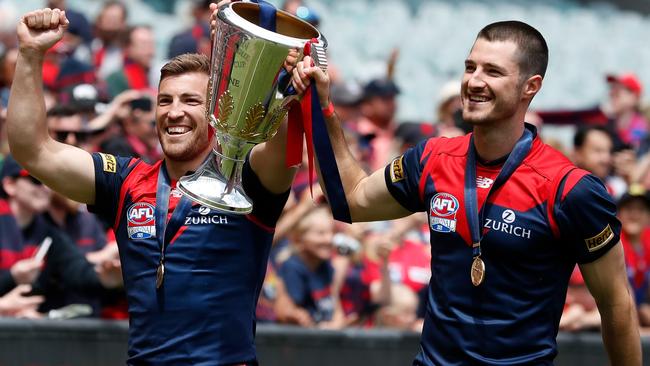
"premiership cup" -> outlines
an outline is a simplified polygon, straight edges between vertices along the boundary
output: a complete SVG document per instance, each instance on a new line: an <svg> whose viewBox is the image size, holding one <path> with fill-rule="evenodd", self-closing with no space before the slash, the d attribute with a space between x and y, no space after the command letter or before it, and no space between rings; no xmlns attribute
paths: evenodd
<svg viewBox="0 0 650 366"><path fill-rule="evenodd" d="M252 201L247 197L241 184L242 167L247 155L253 146L272 138L287 115L290 106L297 98L290 83L291 73L286 72L284 65L290 50L297 49L299 62L305 56L303 50L306 43L312 42L311 56L317 66L326 68L325 50L327 42L317 29L308 23L288 13L278 10L275 16L276 32L271 31L257 25L261 16L260 5L250 2L233 2L218 9L216 31L213 41L210 76L207 96L208 104L207 117L211 127L215 131L213 150L208 158L195 173L180 178L178 185L179 190L193 200L208 207L238 214L246 214L252 211Z"/></svg>

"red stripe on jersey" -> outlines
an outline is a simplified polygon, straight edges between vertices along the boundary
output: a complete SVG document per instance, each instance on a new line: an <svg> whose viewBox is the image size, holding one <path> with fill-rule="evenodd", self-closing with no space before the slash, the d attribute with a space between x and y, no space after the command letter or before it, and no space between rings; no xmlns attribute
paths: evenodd
<svg viewBox="0 0 650 366"><path fill-rule="evenodd" d="M585 170L576 168L576 169L570 172L566 180L561 197L562 202L566 197L566 196L584 176L589 174L589 172Z"/></svg>
<svg viewBox="0 0 650 366"><path fill-rule="evenodd" d="M122 216L122 211L124 208L124 199L129 191L129 182L135 179L138 174L133 174L133 170L135 170L138 166L134 166L131 171L122 184L122 186L120 189L120 198L117 205L117 211L115 211L115 220L113 223L113 229L117 230L117 227L120 223L120 216ZM129 168L135 164L139 163L141 160L133 158L129 162Z"/></svg>
<svg viewBox="0 0 650 366"><path fill-rule="evenodd" d="M188 227L189 226L181 226L178 230L174 236L170 241L168 245L172 245L175 241Z"/></svg>
<svg viewBox="0 0 650 366"><path fill-rule="evenodd" d="M254 215L250 214L249 214L245 216L248 220L252 222L258 226L262 229L270 233L274 233L276 228L270 227L264 224L257 218Z"/></svg>

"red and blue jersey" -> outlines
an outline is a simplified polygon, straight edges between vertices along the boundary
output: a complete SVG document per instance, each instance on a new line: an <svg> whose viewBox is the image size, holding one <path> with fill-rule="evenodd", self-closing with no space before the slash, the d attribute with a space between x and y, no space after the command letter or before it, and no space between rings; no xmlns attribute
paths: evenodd
<svg viewBox="0 0 650 366"><path fill-rule="evenodd" d="M13 265L18 261L29 257L34 253L37 247L38 243L29 243L32 245L25 245L23 235L10 209L9 203L4 199L0 199L0 273L8 272Z"/></svg>
<svg viewBox="0 0 650 366"><path fill-rule="evenodd" d="M498 365L551 365L556 354L556 337L570 275L576 263L588 263L600 257L619 241L620 224L615 216L616 206L599 179L575 168L563 155L534 137L531 150L507 181L486 198L501 166L476 164L476 185L479 208L485 205L482 224L481 257L485 264L485 278L481 286L473 286L470 275L473 257L472 242L465 211L464 182L470 135L456 138L433 138L423 142L392 161L385 169L385 179L389 190L396 200L411 212L424 211L428 213L431 247L431 278L426 296L427 304L420 351L415 361L416 365L460 365L475 364Z"/></svg>
<svg viewBox="0 0 650 366"><path fill-rule="evenodd" d="M639 246L635 246L623 231L621 234L621 243L623 244L628 278L635 297L637 306L647 302L648 290L650 286L650 229L646 228L641 234Z"/></svg>
<svg viewBox="0 0 650 366"><path fill-rule="evenodd" d="M244 189L255 205L251 215L233 215L196 204L191 206L176 233L171 237L165 251L165 274L162 286L156 289L156 272L161 256L161 250L156 238L155 211L158 173L162 174L161 162L150 165L138 159L129 159L94 153L96 192L95 205L88 208L113 224L121 260L130 318L128 365L160 364L220 365L255 362L254 334L255 330L255 309L265 272L275 223L289 194L273 195L264 188L247 162L244 166L243 177ZM167 219L181 201L181 195L172 182Z"/></svg>
<svg viewBox="0 0 650 366"><path fill-rule="evenodd" d="M327 321L331 320L335 310L334 301L331 291L331 287L333 279L334 270L329 260L324 261L313 270L307 267L307 266L298 255L293 255L283 263L279 270L279 273L285 284L286 289L293 302L298 306L307 310L315 322Z"/></svg>

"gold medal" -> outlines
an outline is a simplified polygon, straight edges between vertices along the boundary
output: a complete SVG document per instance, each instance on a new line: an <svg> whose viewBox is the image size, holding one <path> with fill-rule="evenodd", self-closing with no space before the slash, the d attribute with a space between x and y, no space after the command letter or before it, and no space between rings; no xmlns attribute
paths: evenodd
<svg viewBox="0 0 650 366"><path fill-rule="evenodd" d="M156 276L156 288L160 288L163 282L164 278L164 273L165 271L163 262L160 262L159 266L157 267Z"/></svg>
<svg viewBox="0 0 650 366"><path fill-rule="evenodd" d="M480 256L474 257L471 267L471 281L474 286L479 286L483 282L485 274L485 265Z"/></svg>

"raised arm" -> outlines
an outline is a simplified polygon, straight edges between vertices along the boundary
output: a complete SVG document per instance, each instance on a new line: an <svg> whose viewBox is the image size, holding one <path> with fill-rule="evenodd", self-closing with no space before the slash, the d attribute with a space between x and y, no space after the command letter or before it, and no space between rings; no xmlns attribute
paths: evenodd
<svg viewBox="0 0 650 366"><path fill-rule="evenodd" d="M596 301L597 306L601 316L602 336L612 365L641 365L641 347L636 310L627 279L622 244L618 243L600 258L591 263L580 265L580 269L586 284Z"/></svg>
<svg viewBox="0 0 650 366"><path fill-rule="evenodd" d="M338 167L353 223L354 222L384 220L397 218L406 216L412 213L400 205L389 192L384 179L384 173L382 169L376 171L368 176L353 156L348 147L338 116L334 113L326 119L327 128ZM310 84L312 79L316 82L321 107L326 109L330 102L329 95L329 76L318 67L312 66L310 57L305 57L294 69L292 82L297 91L303 93ZM319 179L325 193L323 179L330 179L319 174Z"/></svg>
<svg viewBox="0 0 650 366"><path fill-rule="evenodd" d="M46 123L46 113L43 92L42 67L45 53L53 45L61 39L69 23L64 12L57 9L42 9L25 14L17 26L17 33L19 44L19 52L8 106L7 123L7 134L12 155L28 171L54 190L76 201L87 203L94 203L95 196L94 177L94 167L91 155L83 150L53 140L48 133Z"/></svg>

